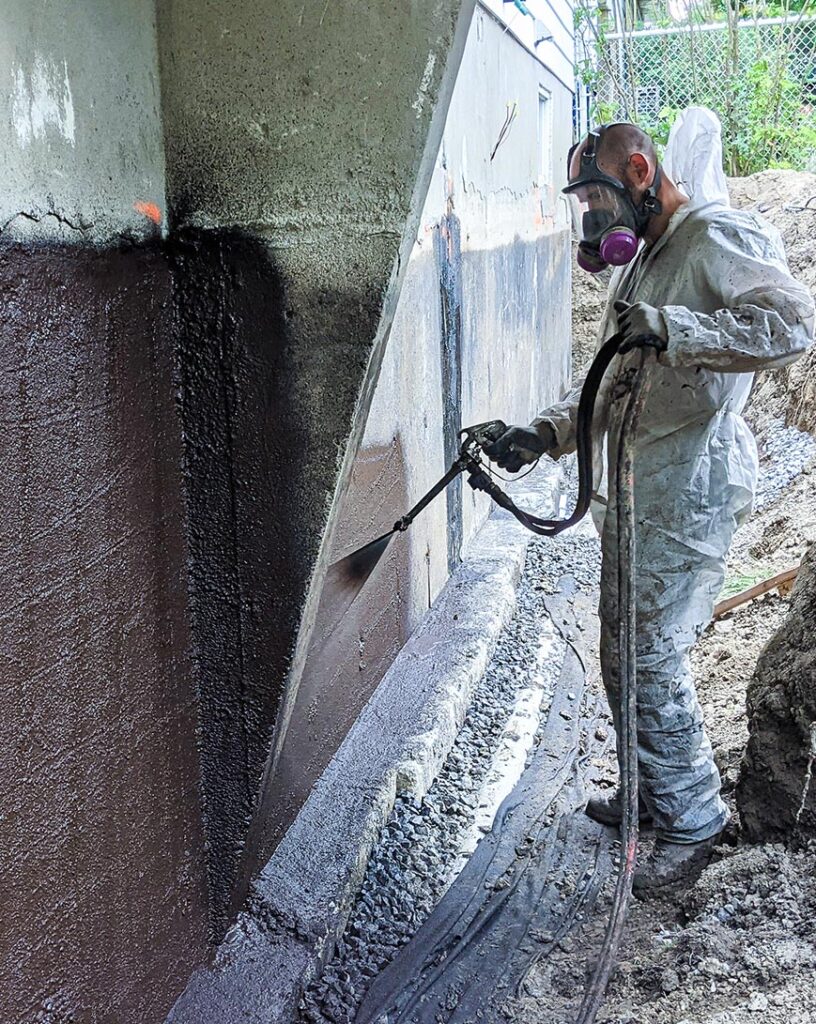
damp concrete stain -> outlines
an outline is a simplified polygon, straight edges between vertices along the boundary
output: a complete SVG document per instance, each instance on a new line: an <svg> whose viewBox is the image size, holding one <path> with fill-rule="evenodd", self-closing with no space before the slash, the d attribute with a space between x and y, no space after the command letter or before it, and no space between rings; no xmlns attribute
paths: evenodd
<svg viewBox="0 0 816 1024"><path fill-rule="evenodd" d="M461 870L479 837L490 830L496 811L525 768L540 736L541 725L549 707L566 645L546 612L545 599L554 592L561 576L572 571L587 591L597 586L600 562L599 542L589 528L578 535L533 540L529 548L515 616L499 640L485 676L475 692L466 720L435 782L421 800L400 794L370 859L362 887L349 916L348 926L323 974L305 992L298 1015L302 1024L349 1024L372 981L419 929Z"/></svg>

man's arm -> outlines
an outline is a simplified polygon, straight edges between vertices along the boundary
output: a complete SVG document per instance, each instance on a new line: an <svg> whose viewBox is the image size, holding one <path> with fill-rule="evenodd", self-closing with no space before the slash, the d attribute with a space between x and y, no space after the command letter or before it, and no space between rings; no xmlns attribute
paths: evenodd
<svg viewBox="0 0 816 1024"><path fill-rule="evenodd" d="M667 348L659 361L675 367L701 366L716 372L746 372L783 366L797 359L809 347L814 331L814 302L809 290L790 276L779 233L761 225L752 217L730 211L709 225L706 245L701 247L699 268L714 292L722 295L723 308L711 314L696 313L683 306L663 306L660 311L666 326Z"/></svg>
<svg viewBox="0 0 816 1024"><path fill-rule="evenodd" d="M575 452L577 445L577 413L583 382L582 378L575 382L570 391L562 401L550 407L533 420L531 426L548 446L546 450L548 455L557 461L561 456Z"/></svg>

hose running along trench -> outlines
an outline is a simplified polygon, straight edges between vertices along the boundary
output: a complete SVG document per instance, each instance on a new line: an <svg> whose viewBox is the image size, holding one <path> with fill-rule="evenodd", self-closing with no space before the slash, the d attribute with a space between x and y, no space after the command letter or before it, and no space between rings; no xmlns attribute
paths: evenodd
<svg viewBox="0 0 816 1024"><path fill-rule="evenodd" d="M637 738L636 601L636 560L634 474L634 450L639 419L647 396L649 383L648 366L657 357L654 350L643 347L641 361L629 386L618 442L616 469L617 588L618 594L618 654L621 685L620 734L617 741L623 748L620 758L623 817L621 829L622 844L620 865L608 924L596 967L584 997L576 1024L592 1024L602 1003L617 954L631 892L636 863L639 827Z"/></svg>

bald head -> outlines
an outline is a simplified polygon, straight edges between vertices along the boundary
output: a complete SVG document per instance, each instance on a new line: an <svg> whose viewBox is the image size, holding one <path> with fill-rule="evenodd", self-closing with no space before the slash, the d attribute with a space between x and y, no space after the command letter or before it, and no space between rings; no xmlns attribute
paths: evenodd
<svg viewBox="0 0 816 1024"><path fill-rule="evenodd" d="M635 125L625 123L613 125L604 131L600 139L596 153L596 161L600 169L628 184L641 184L643 180L642 170L647 170L647 177L652 177L659 161L652 138ZM581 157L586 149L589 141L588 137L577 148L570 163L569 176L571 180L579 174ZM635 181L632 180L632 170L636 170ZM638 167L633 169L633 163Z"/></svg>

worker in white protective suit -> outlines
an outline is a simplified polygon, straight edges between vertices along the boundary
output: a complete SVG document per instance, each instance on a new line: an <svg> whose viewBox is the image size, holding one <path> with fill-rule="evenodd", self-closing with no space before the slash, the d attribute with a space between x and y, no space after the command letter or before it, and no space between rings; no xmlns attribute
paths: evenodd
<svg viewBox="0 0 816 1024"><path fill-rule="evenodd" d="M657 837L652 853L635 875L635 889L642 890L687 878L706 862L729 817L689 667L689 651L709 621L723 581L727 553L735 531L750 512L759 464L754 439L741 416L755 370L786 365L801 355L812 339L814 310L809 291L790 277L779 233L754 215L729 209L720 170L721 194L712 198L683 192L659 163L651 139L632 124L617 124L594 130L570 155L567 193L578 213L579 264L590 272L616 264L598 344L622 331L630 351L616 357L603 382L596 406L595 437L607 436L606 465L614 468L623 402L616 400L615 381L640 362L638 346L653 346L659 353L638 430L635 461L638 747L642 820L652 819ZM545 453L556 459L575 450L579 386L563 401L541 413L530 427L512 427L485 453L513 473ZM614 479L593 511L602 510L601 655L603 678L616 725L619 705L617 639L616 516ZM621 800L618 796L590 801L586 813L607 824L621 823ZM691 167L701 148L687 145L679 155ZM595 468L595 487L601 488L601 465Z"/></svg>

